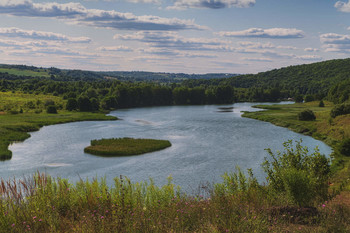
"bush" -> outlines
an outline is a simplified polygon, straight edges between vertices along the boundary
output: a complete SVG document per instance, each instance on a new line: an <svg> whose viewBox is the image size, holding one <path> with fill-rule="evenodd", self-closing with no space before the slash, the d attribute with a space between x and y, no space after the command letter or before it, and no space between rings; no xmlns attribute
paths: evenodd
<svg viewBox="0 0 350 233"><path fill-rule="evenodd" d="M319 103L319 107L325 107L325 105L323 101L321 100Z"/></svg>
<svg viewBox="0 0 350 233"><path fill-rule="evenodd" d="M302 121L312 121L316 119L316 117L312 110L306 109L308 110L305 110L299 113L298 115L298 119Z"/></svg>
<svg viewBox="0 0 350 233"><path fill-rule="evenodd" d="M57 111L56 106L52 105L49 105L46 110L47 113L52 114L57 114Z"/></svg>
<svg viewBox="0 0 350 233"><path fill-rule="evenodd" d="M316 201L322 201L326 199L328 195L328 181L330 173L330 161L325 156L320 154L317 148L316 148L314 153L308 154L308 148L301 146L301 140L296 142L295 149L293 146L293 142L289 141L284 143L285 150L282 152L277 152L276 156L269 148L267 150L272 159L266 158L262 166L267 175L268 187L273 193L279 193L285 195L288 200L299 206L310 206Z"/></svg>
<svg viewBox="0 0 350 233"><path fill-rule="evenodd" d="M339 150L341 154L348 156L350 156L350 138L347 138L345 139L340 143Z"/></svg>
<svg viewBox="0 0 350 233"><path fill-rule="evenodd" d="M334 118L340 115L345 115L350 113L350 103L346 103L338 105L337 105L332 109L330 114L332 118Z"/></svg>

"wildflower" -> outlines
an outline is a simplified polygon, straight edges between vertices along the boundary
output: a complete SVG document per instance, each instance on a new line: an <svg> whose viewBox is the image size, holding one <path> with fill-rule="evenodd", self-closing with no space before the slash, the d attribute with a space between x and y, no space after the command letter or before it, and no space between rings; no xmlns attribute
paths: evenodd
<svg viewBox="0 0 350 233"><path fill-rule="evenodd" d="M104 216L101 216L101 219L104 219Z"/></svg>
<svg viewBox="0 0 350 233"><path fill-rule="evenodd" d="M323 209L326 205L324 204L322 205Z"/></svg>
<svg viewBox="0 0 350 233"><path fill-rule="evenodd" d="M43 219L39 219L39 222L43 221L41 220Z"/></svg>
<svg viewBox="0 0 350 233"><path fill-rule="evenodd" d="M10 226L14 227L15 225L15 223L14 223Z"/></svg>
<svg viewBox="0 0 350 233"><path fill-rule="evenodd" d="M38 216L34 216L33 219L35 220L37 217Z"/></svg>

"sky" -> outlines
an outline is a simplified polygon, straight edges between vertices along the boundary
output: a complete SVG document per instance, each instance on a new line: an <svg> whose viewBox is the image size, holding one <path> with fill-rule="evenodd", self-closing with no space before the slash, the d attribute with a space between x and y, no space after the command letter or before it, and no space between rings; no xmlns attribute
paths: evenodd
<svg viewBox="0 0 350 233"><path fill-rule="evenodd" d="M333 59L347 58L350 54L350 0L339 1L335 0L79 0L0 0L0 64L19 64L70 69L77 69L101 71L141 71L187 73L256 73L292 65L310 63Z"/></svg>

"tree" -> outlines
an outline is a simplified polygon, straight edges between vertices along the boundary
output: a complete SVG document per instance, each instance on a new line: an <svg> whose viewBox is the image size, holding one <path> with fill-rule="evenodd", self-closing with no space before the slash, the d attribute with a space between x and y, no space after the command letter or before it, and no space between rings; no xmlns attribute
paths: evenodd
<svg viewBox="0 0 350 233"><path fill-rule="evenodd" d="M310 102L314 101L314 97L311 95L306 95L305 98L304 102L305 101L306 102Z"/></svg>
<svg viewBox="0 0 350 233"><path fill-rule="evenodd" d="M76 99L72 98L69 98L66 105L66 110L71 111L76 110L78 108L78 104Z"/></svg>
<svg viewBox="0 0 350 233"><path fill-rule="evenodd" d="M57 114L57 111L56 106L52 105L48 105L50 106L47 106L46 112L50 114Z"/></svg>
<svg viewBox="0 0 350 233"><path fill-rule="evenodd" d="M294 98L295 102L298 103L302 103L303 101L303 96L301 95L296 95Z"/></svg>
<svg viewBox="0 0 350 233"><path fill-rule="evenodd" d="M90 99L86 96L80 96L77 101L78 107L79 110L83 112L91 111L92 108L91 105Z"/></svg>

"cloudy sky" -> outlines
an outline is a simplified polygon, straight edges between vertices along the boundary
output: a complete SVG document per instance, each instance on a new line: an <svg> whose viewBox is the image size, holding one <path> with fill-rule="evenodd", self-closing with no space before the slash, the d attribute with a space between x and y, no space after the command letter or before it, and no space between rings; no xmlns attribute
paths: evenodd
<svg viewBox="0 0 350 233"><path fill-rule="evenodd" d="M0 63L33 65L37 66L92 70L148 71L163 72L205 73L255 73L285 66L349 57L350 53L350 0L337 1L333 0L79 0L0 0Z"/></svg>

